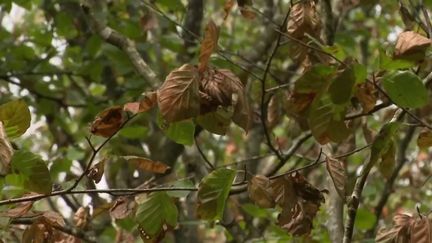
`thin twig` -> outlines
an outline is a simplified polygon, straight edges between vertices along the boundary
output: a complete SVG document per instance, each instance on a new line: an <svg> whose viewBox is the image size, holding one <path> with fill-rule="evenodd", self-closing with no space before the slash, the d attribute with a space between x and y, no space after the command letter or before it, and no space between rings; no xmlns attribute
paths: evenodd
<svg viewBox="0 0 432 243"><path fill-rule="evenodd" d="M195 145L199 153L208 166L211 171L215 170L215 166L212 164L204 153L199 145L196 137L194 137L195 143Z"/></svg>

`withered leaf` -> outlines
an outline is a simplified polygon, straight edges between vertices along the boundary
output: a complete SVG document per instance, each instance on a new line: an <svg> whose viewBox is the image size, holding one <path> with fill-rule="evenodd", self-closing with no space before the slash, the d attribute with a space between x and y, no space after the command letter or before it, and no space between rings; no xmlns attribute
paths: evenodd
<svg viewBox="0 0 432 243"><path fill-rule="evenodd" d="M241 15L245 18L251 20L255 19L256 15L256 14L250 6L245 6L243 7L239 7Z"/></svg>
<svg viewBox="0 0 432 243"><path fill-rule="evenodd" d="M158 105L163 118L169 122L179 121L194 117L198 115L200 110L200 102L198 77L199 77L197 69L193 65L185 64L184 65L170 73L160 88L157 92Z"/></svg>
<svg viewBox="0 0 432 243"><path fill-rule="evenodd" d="M410 59L412 58L417 59L423 59L425 55L425 51L431 44L431 40L413 31L406 31L399 34L396 44L394 55L395 58L406 58Z"/></svg>
<svg viewBox="0 0 432 243"><path fill-rule="evenodd" d="M96 183L99 183L104 173L106 159L105 158L103 159L92 167L89 171L87 175L88 177Z"/></svg>
<svg viewBox="0 0 432 243"><path fill-rule="evenodd" d="M22 238L22 243L44 243L45 241L45 233L46 229L44 225L36 222L34 222L34 223L27 227L23 233Z"/></svg>
<svg viewBox="0 0 432 243"><path fill-rule="evenodd" d="M272 195L272 189L270 186L270 181L267 177L260 175L256 175L250 180L248 184L248 188L249 198L253 201L259 206L265 208L270 208L274 207L275 203L275 202Z"/></svg>
<svg viewBox="0 0 432 243"><path fill-rule="evenodd" d="M231 11L234 6L235 2L234 0L226 0L225 4L224 5L224 19L225 21L228 17Z"/></svg>
<svg viewBox="0 0 432 243"><path fill-rule="evenodd" d="M427 217L417 219L406 214L397 214L393 219L394 223L393 227L388 229L380 229L375 238L376 243L384 243L393 242L397 243L414 242L421 242L424 238L424 232L425 232L424 228L430 229L429 223ZM427 237L430 237L430 230L429 232ZM410 241L413 239L418 241ZM425 219L425 221L422 220Z"/></svg>
<svg viewBox="0 0 432 243"><path fill-rule="evenodd" d="M275 127L281 120L282 115L281 110L281 106L282 102L281 97L279 94L274 94L276 95L273 95L269 102L268 106L267 119L269 129L271 129Z"/></svg>
<svg viewBox="0 0 432 243"><path fill-rule="evenodd" d="M298 202L293 211L294 212L291 220L286 224L281 227L285 228L292 234L296 236L304 235L310 233L313 227L313 219L318 211L319 207L320 206L308 201Z"/></svg>
<svg viewBox="0 0 432 243"><path fill-rule="evenodd" d="M11 159L13 155L13 149L8 139L4 129L3 123L0 120L0 174L2 175L7 174L10 168L10 165Z"/></svg>
<svg viewBox="0 0 432 243"><path fill-rule="evenodd" d="M120 128L124 120L123 108L120 106L115 106L106 109L97 115L91 126L90 130L92 134L105 137L109 137L116 133Z"/></svg>
<svg viewBox="0 0 432 243"><path fill-rule="evenodd" d="M32 208L33 202L29 201L30 202L25 202L15 205L17 206L13 208L4 212L1 212L0 215L1 216L16 218L14 217L20 217L26 214Z"/></svg>
<svg viewBox="0 0 432 243"><path fill-rule="evenodd" d="M331 157L327 157L326 166L327 170L329 173L331 177L334 184L336 190L340 197L344 200L345 198L345 186L347 179L345 167L342 161L339 160Z"/></svg>
<svg viewBox="0 0 432 243"><path fill-rule="evenodd" d="M154 107L157 103L157 93L155 92L151 92L149 93L144 95L144 96L140 101L136 102L134 102L126 103L123 108L126 111L128 111L134 114L145 112L149 110Z"/></svg>
<svg viewBox="0 0 432 243"><path fill-rule="evenodd" d="M81 206L75 213L73 219L76 227L80 228L84 228L87 225L89 217L89 209L90 208Z"/></svg>
<svg viewBox="0 0 432 243"><path fill-rule="evenodd" d="M305 1L301 1L295 4L292 8L290 13L289 20L287 26L287 30L290 35L296 38L302 38L306 33L312 36L319 36L320 32L320 18L317 12L315 1L311 0L307 0Z"/></svg>
<svg viewBox="0 0 432 243"><path fill-rule="evenodd" d="M154 29L156 29L158 26L159 25L157 17L153 12L149 12L140 18L140 23L143 30L146 31Z"/></svg>
<svg viewBox="0 0 432 243"><path fill-rule="evenodd" d="M425 150L432 146L432 132L429 130L427 129L425 129L421 131L418 137L417 142L418 147L422 150Z"/></svg>
<svg viewBox="0 0 432 243"><path fill-rule="evenodd" d="M135 211L137 204L133 198L127 197L120 197L118 198L117 198L110 210L110 214L112 218L117 219L121 219L125 218L130 215Z"/></svg>
<svg viewBox="0 0 432 243"><path fill-rule="evenodd" d="M41 221L42 222L47 225L49 226L56 227L61 227L65 226L65 222L63 218L59 213L51 211L47 211L43 213Z"/></svg>
<svg viewBox="0 0 432 243"><path fill-rule="evenodd" d="M410 242L414 243L428 243L432 242L432 230L430 221L427 217L423 216L422 218L418 217L411 225L410 229L411 237Z"/></svg>
<svg viewBox="0 0 432 243"><path fill-rule="evenodd" d="M280 206L284 208L284 207L291 208L294 206L298 199L297 197L292 178L290 175L286 175L282 177L280 177L271 181L271 185L273 196L274 201Z"/></svg>
<svg viewBox="0 0 432 243"><path fill-rule="evenodd" d="M364 113L366 113L370 111L374 108L377 101L377 96L375 88L373 84L369 82L364 82L366 83L358 84L357 87L355 95L359 101L362 107Z"/></svg>
<svg viewBox="0 0 432 243"><path fill-rule="evenodd" d="M234 108L234 112L232 118L233 122L240 126L246 131L248 130L249 120L249 106L248 104L244 86L238 77L228 69L211 69L209 68L203 73L200 85L200 91L206 95L201 95L201 114L203 114L214 111L220 106L224 107L233 106Z"/></svg>
<svg viewBox="0 0 432 243"><path fill-rule="evenodd" d="M139 169L150 172L154 173L163 174L167 173L171 168L167 165L159 161L154 161L150 159L142 157L132 156L124 156L124 158L128 161L132 163Z"/></svg>
<svg viewBox="0 0 432 243"><path fill-rule="evenodd" d="M217 47L217 45L219 34L219 29L216 25L212 20L210 20L206 27L204 37L202 43L201 41L201 46L199 60L199 72L203 72L207 67L211 54L214 52Z"/></svg>

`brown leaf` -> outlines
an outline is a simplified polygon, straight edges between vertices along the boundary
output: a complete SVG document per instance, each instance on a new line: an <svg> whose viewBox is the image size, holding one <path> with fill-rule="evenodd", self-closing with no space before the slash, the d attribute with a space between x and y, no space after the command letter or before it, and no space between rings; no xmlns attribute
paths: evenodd
<svg viewBox="0 0 432 243"><path fill-rule="evenodd" d="M366 83L359 84L357 85L357 89L355 95L361 104L364 113L366 113L370 111L374 108L377 101L377 97L376 90L373 84L369 82L364 82Z"/></svg>
<svg viewBox="0 0 432 243"><path fill-rule="evenodd" d="M80 228L84 228L87 225L89 217L89 211L88 207L85 207L81 206L75 213L73 219L76 227Z"/></svg>
<svg viewBox="0 0 432 243"><path fill-rule="evenodd" d="M396 44L394 55L395 58L408 58L413 57L413 55L419 54L420 59L424 58L425 50L431 45L431 40L413 31L406 31L399 34Z"/></svg>
<svg viewBox="0 0 432 243"><path fill-rule="evenodd" d="M41 224L34 222L33 224L27 227L23 233L22 238L22 243L44 243L45 241L45 233L46 229L44 225L45 224Z"/></svg>
<svg viewBox="0 0 432 243"><path fill-rule="evenodd" d="M7 174L10 169L10 162L13 155L13 149L8 139L4 129L3 123L0 120L0 175L4 175Z"/></svg>
<svg viewBox="0 0 432 243"><path fill-rule="evenodd" d="M425 129L421 131L418 137L417 142L418 147L422 150L426 150L430 147L432 146L432 133L430 130L426 129Z"/></svg>
<svg viewBox="0 0 432 243"><path fill-rule="evenodd" d="M106 109L97 115L97 116L93 122L90 130L92 134L105 137L109 137L116 133L120 128L124 120L123 109L121 106L115 106Z"/></svg>
<svg viewBox="0 0 432 243"><path fill-rule="evenodd" d="M280 177L271 181L271 185L273 196L274 201L280 206L284 208L291 208L295 205L297 200L298 200L294 186L294 184L291 176L290 175L286 175L282 177Z"/></svg>
<svg viewBox="0 0 432 243"><path fill-rule="evenodd" d="M207 67L211 54L214 52L217 47L217 45L219 34L219 29L216 25L212 20L210 20L206 27L206 28L203 40L201 43L200 55L199 58L199 67L198 69L200 73L204 72Z"/></svg>
<svg viewBox="0 0 432 243"><path fill-rule="evenodd" d="M92 167L89 171L87 175L88 177L89 178L95 182L95 183L99 183L104 173L106 159L105 158L103 159Z"/></svg>
<svg viewBox="0 0 432 243"><path fill-rule="evenodd" d="M275 202L272 195L272 190L270 186L270 181L267 177L259 175L256 175L250 180L248 184L248 188L249 198L253 201L259 206L265 208L273 208L275 204Z"/></svg>
<svg viewBox="0 0 432 243"><path fill-rule="evenodd" d="M281 96L277 94L276 94L274 95L273 95L269 102L268 107L267 118L268 126L270 130L276 126L277 125L278 125L281 120L282 116L281 109L281 102L282 104Z"/></svg>
<svg viewBox="0 0 432 243"><path fill-rule="evenodd" d="M404 214L397 214L393 219L395 225L392 228L388 229L380 229L377 234L375 240L378 243L387 243L391 242L398 243L404 243L409 242L411 229L410 228L413 224L415 220L415 219L408 215Z"/></svg>
<svg viewBox="0 0 432 243"><path fill-rule="evenodd" d="M110 214L112 218L117 219L121 219L125 218L130 215L134 212L137 205L133 198L125 197L120 197L118 198L117 198L110 210Z"/></svg>
<svg viewBox="0 0 432 243"><path fill-rule="evenodd" d="M26 214L32 208L33 202L29 201L30 202L25 202L18 204L16 204L16 207L0 213L0 215L6 217L10 217L14 218L16 217L20 217Z"/></svg>
<svg viewBox="0 0 432 243"><path fill-rule="evenodd" d="M347 180L346 172L344 164L339 160L329 157L327 157L326 165L327 171L328 171L333 182L336 190L341 198L345 201L345 187Z"/></svg>
<svg viewBox="0 0 432 243"><path fill-rule="evenodd" d="M226 0L225 4L224 5L224 18L223 18L225 21L228 17L231 11L234 6L235 3L234 0Z"/></svg>
<svg viewBox="0 0 432 243"><path fill-rule="evenodd" d="M147 31L158 28L159 23L158 22L157 16L152 12L148 12L143 16L141 17L140 22L141 26L144 31Z"/></svg>
<svg viewBox="0 0 432 243"><path fill-rule="evenodd" d="M249 107L244 86L240 79L228 69L208 69L203 73L200 85L201 94L201 115L216 110L218 106L226 107L230 106L234 106L234 112L232 118L233 122L240 126L246 131L248 130L249 122Z"/></svg>
<svg viewBox="0 0 432 243"><path fill-rule="evenodd" d="M432 238L431 233L432 235L431 229L431 225L430 221L427 217L423 216L424 217L418 218L411 225L410 229L411 237L410 242L415 243L428 243L432 242Z"/></svg>
<svg viewBox="0 0 432 243"><path fill-rule="evenodd" d="M43 213L41 221L42 222L48 226L57 227L61 227L65 226L65 222L63 218L59 213L51 211L47 211Z"/></svg>
<svg viewBox="0 0 432 243"><path fill-rule="evenodd" d="M125 159L134 164L137 168L142 170L145 171L154 173L163 174L164 174L171 170L170 166L158 161L154 161L147 158L134 156L124 156Z"/></svg>
<svg viewBox="0 0 432 243"><path fill-rule="evenodd" d="M134 114L145 112L149 110L154 107L157 103L157 93L155 92L151 92L149 93L144 95L144 97L138 102L136 102L126 103L123 108L126 111L128 111Z"/></svg>
<svg viewBox="0 0 432 243"><path fill-rule="evenodd" d="M313 227L313 219L316 215L319 208L319 205L306 201L297 204L293 211L292 220L288 223L281 226L289 232L295 236L305 235L310 233Z"/></svg>
<svg viewBox="0 0 432 243"><path fill-rule="evenodd" d="M255 19L256 15L256 14L250 6L245 6L243 7L239 7L241 15L245 18L251 20Z"/></svg>
<svg viewBox="0 0 432 243"><path fill-rule="evenodd" d="M198 76L199 76L196 68L192 65L188 64L184 64L184 65L170 73L167 77L165 81L157 92L158 105L163 118L169 122L173 122L183 120L197 116L200 110L200 102Z"/></svg>
<svg viewBox="0 0 432 243"><path fill-rule="evenodd" d="M319 37L320 31L320 18L318 14L316 9L316 5L314 0L308 0L304 1L301 1L295 4L292 8L290 13L289 20L287 26L287 30L290 35L296 38L302 38L306 33L312 36Z"/></svg>

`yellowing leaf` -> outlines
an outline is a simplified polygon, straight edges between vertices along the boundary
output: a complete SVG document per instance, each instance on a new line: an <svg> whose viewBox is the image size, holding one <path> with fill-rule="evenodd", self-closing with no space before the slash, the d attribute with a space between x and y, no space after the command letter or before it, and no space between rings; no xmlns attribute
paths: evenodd
<svg viewBox="0 0 432 243"><path fill-rule="evenodd" d="M104 159L94 165L89 171L87 175L88 177L96 183L99 183L104 173L106 159Z"/></svg>
<svg viewBox="0 0 432 243"><path fill-rule="evenodd" d="M3 124L0 120L0 175L4 175L8 173L10 169L10 162L13 155L13 149L10 143L4 130Z"/></svg>
<svg viewBox="0 0 432 243"><path fill-rule="evenodd" d="M106 109L97 115L91 126L90 130L92 134L105 137L109 137L116 133L120 128L124 120L123 108L119 106L115 106Z"/></svg>
<svg viewBox="0 0 432 243"><path fill-rule="evenodd" d="M250 180L248 184L248 188L249 198L253 201L259 206L265 208L270 208L274 207L275 203L273 199L272 193L272 189L270 186L270 181L267 177L259 175L256 175Z"/></svg>
<svg viewBox="0 0 432 243"><path fill-rule="evenodd" d="M339 160L329 157L327 157L326 166L327 170L329 173L331 177L337 192L342 199L345 200L345 185L347 181L347 179L345 167L343 163Z"/></svg>
<svg viewBox="0 0 432 243"><path fill-rule="evenodd" d="M31 118L29 109L26 103L22 100L15 100L2 105L0 105L0 120L2 123L7 135L11 139L16 138L24 134L30 125Z"/></svg>
<svg viewBox="0 0 432 243"><path fill-rule="evenodd" d="M152 92L148 94L147 94L138 102L136 102L126 103L123 108L126 111L128 111L134 114L145 112L149 110L154 107L157 103L157 94L156 92Z"/></svg>
<svg viewBox="0 0 432 243"><path fill-rule="evenodd" d="M422 150L426 150L430 147L432 146L432 132L429 130L424 130L422 131L421 131L418 137L417 142L418 147Z"/></svg>
<svg viewBox="0 0 432 243"><path fill-rule="evenodd" d="M206 28L203 40L201 44L200 54L199 59L199 66L198 70L202 73L207 67L211 54L214 52L217 47L217 45L219 34L219 29L216 25L212 20L210 20Z"/></svg>
<svg viewBox="0 0 432 243"><path fill-rule="evenodd" d="M395 58L403 58L413 60L420 60L424 58L426 49L431 45L431 40L413 31L405 31L399 35L397 40L394 54Z"/></svg>
<svg viewBox="0 0 432 243"><path fill-rule="evenodd" d="M170 73L160 88L157 92L158 104L162 117L168 122L174 122L183 120L197 116L200 110L200 102L198 78L198 73L196 68L193 65L185 64L184 65Z"/></svg>
<svg viewBox="0 0 432 243"><path fill-rule="evenodd" d="M224 211L227 198L232 184L235 177L235 171L225 168L221 168L213 171L205 177L201 181L198 188L198 202L197 213L200 218L210 220L221 219Z"/></svg>
<svg viewBox="0 0 432 243"><path fill-rule="evenodd" d="M216 111L207 113L199 116L196 119L196 123L208 131L219 135L225 135L230 125L234 110L232 106L225 107L219 106Z"/></svg>
<svg viewBox="0 0 432 243"><path fill-rule="evenodd" d="M124 156L125 159L132 163L139 169L150 172L154 173L163 174L167 173L171 168L167 165L163 163L158 161L154 161L147 158L134 156Z"/></svg>

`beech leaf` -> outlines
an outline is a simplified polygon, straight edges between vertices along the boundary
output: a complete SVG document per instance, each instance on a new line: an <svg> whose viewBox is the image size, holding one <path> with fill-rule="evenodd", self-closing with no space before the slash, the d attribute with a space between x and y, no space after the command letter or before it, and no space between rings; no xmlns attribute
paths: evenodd
<svg viewBox="0 0 432 243"><path fill-rule="evenodd" d="M15 205L15 207L4 212L1 212L0 215L1 216L16 218L14 217L20 217L26 214L32 208L33 202L29 201L30 202L26 202L20 203Z"/></svg>
<svg viewBox="0 0 432 243"><path fill-rule="evenodd" d="M127 161L133 163L138 169L149 172L161 174L164 174L170 171L171 167L159 161L154 161L150 159L142 157L132 156L123 156Z"/></svg>
<svg viewBox="0 0 432 243"><path fill-rule="evenodd" d="M431 40L413 31L406 31L399 34L396 44L394 55L395 58L402 58L412 60L420 60L424 58L426 49L432 44Z"/></svg>
<svg viewBox="0 0 432 243"><path fill-rule="evenodd" d="M157 93L155 92L151 92L151 93L144 95L144 96L140 101L136 102L126 103L123 108L126 111L128 111L134 114L145 112L149 110L154 107L157 103Z"/></svg>
<svg viewBox="0 0 432 243"><path fill-rule="evenodd" d="M290 35L296 38L300 38L307 34L314 36L319 36L320 28L320 17L317 12L316 7L315 1L311 0L301 1L293 5L290 14L287 26L287 30Z"/></svg>
<svg viewBox="0 0 432 243"><path fill-rule="evenodd" d="M75 213L73 217L74 223L76 227L80 228L84 228L87 224L90 216L89 213L89 209L90 208L81 206L78 209Z"/></svg>
<svg viewBox="0 0 432 243"><path fill-rule="evenodd" d="M29 109L26 103L22 100L16 100L0 105L0 120L3 124L3 128L4 128L8 138L13 139L18 137L25 133L25 132L30 126L31 117Z"/></svg>
<svg viewBox="0 0 432 243"><path fill-rule="evenodd" d="M106 159L104 159L94 165L89 171L87 175L88 177L96 183L99 183L104 173Z"/></svg>
<svg viewBox="0 0 432 243"><path fill-rule="evenodd" d="M230 189L235 177L235 171L230 169L224 168L219 169L215 170L203 178L198 187L198 201L197 214L201 219L212 220L222 219L223 214Z"/></svg>
<svg viewBox="0 0 432 243"><path fill-rule="evenodd" d="M375 88L373 84L369 82L363 82L365 83L358 84L357 87L355 95L359 101L362 107L363 111L363 113L366 113L370 111L374 108L377 101L377 97Z"/></svg>
<svg viewBox="0 0 432 243"><path fill-rule="evenodd" d="M0 120L0 175L4 175L8 173L10 169L10 163L14 152L12 147L8 139L3 126L3 124Z"/></svg>
<svg viewBox="0 0 432 243"><path fill-rule="evenodd" d="M123 108L120 106L115 106L106 109L99 113L91 125L91 129L90 130L92 134L104 137L109 137L116 133L120 128L124 120Z"/></svg>
<svg viewBox="0 0 432 243"><path fill-rule="evenodd" d="M432 146L432 132L429 130L426 129L421 131L418 137L417 142L418 147L422 150L426 150L430 147Z"/></svg>
<svg viewBox="0 0 432 243"><path fill-rule="evenodd" d="M328 171L333 182L336 190L340 197L344 200L345 200L345 194L346 190L345 187L347 180L346 171L343 162L337 159L329 157L327 157L326 164L327 171Z"/></svg>
<svg viewBox="0 0 432 243"><path fill-rule="evenodd" d="M183 120L197 116L200 110L200 102L198 78L198 73L196 68L192 65L188 64L184 64L181 68L176 69L169 74L164 82L157 92L158 105L162 116L167 122L174 122Z"/></svg>
<svg viewBox="0 0 432 243"><path fill-rule="evenodd" d="M219 34L219 29L216 25L212 20L210 20L206 27L204 37L202 43L201 41L201 46L199 60L199 72L203 72L207 67L211 54L216 50Z"/></svg>
<svg viewBox="0 0 432 243"><path fill-rule="evenodd" d="M121 219L125 218L130 215L135 211L137 204L133 198L129 197L124 197L124 196L116 199L109 211L110 212L110 216L115 219Z"/></svg>
<svg viewBox="0 0 432 243"><path fill-rule="evenodd" d="M380 172L386 179L390 179L395 165L396 147L394 139L390 143L388 150L382 154L381 158L381 162L378 164L378 168Z"/></svg>
<svg viewBox="0 0 432 243"><path fill-rule="evenodd" d="M253 201L259 206L265 208L270 208L274 207L275 203L272 194L272 190L270 186L270 181L267 177L259 175L256 175L250 180L248 184L248 188L249 198Z"/></svg>

